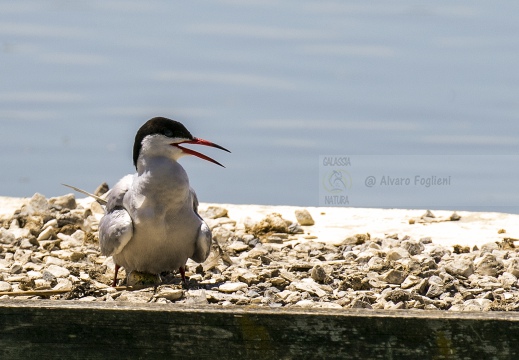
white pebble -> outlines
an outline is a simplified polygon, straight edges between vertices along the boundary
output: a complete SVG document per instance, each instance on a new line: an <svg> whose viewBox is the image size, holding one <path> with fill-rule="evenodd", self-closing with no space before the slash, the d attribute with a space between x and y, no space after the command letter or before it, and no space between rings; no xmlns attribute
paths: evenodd
<svg viewBox="0 0 519 360"><path fill-rule="evenodd" d="M27 276L32 280L42 278L42 273L38 271L32 271L32 270L27 272Z"/></svg>
<svg viewBox="0 0 519 360"><path fill-rule="evenodd" d="M53 265L48 266L47 271L49 272L57 278L64 278L69 276L70 275L70 271L67 269L63 267L52 264Z"/></svg>
<svg viewBox="0 0 519 360"><path fill-rule="evenodd" d="M0 291L4 292L6 291L10 291L12 290L12 286L7 282L3 281L0 281Z"/></svg>
<svg viewBox="0 0 519 360"><path fill-rule="evenodd" d="M54 227L50 226L46 228L38 235L37 241L45 240L48 240L55 236L55 231ZM56 224L57 226L57 222L56 220Z"/></svg>
<svg viewBox="0 0 519 360"><path fill-rule="evenodd" d="M240 290L245 289L248 287L246 283L240 282L228 282L219 286L218 290L221 292L228 293L232 293Z"/></svg>

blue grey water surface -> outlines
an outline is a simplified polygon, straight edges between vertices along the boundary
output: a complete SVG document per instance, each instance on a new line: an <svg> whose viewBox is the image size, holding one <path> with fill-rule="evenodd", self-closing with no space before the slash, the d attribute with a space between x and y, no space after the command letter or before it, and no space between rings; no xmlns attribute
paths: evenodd
<svg viewBox="0 0 519 360"><path fill-rule="evenodd" d="M134 134L142 123L155 115L179 119L195 136L206 138L230 149L231 154L203 147L202 151L226 165L225 169L195 158L181 159L202 202L274 204L314 206L319 204L319 156L326 154L396 155L463 155L482 156L517 155L519 142L519 2L515 1L337 1L202 0L188 1L22 1L0 1L0 196L30 196L36 192L52 197L70 192L60 184L66 182L91 191L104 180L112 185L123 175L134 171L131 154ZM504 189L493 186L492 173L482 191L507 198L514 197L519 165L511 162L502 176L510 177ZM519 207L489 202L474 206L472 210L494 210L519 213ZM471 186L467 186L467 197L473 196Z"/></svg>

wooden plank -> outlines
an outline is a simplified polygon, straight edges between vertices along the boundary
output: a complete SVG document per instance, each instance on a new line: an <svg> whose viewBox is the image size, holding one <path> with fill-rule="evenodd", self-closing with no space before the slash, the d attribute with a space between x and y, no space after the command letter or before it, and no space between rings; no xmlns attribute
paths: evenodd
<svg viewBox="0 0 519 360"><path fill-rule="evenodd" d="M0 300L0 359L52 359L59 358L82 359L168 358L173 359L272 359L384 359L388 358L401 359L431 358L438 359L508 359L519 358L519 313L458 313L430 311L316 310L273 309L242 307L189 307L176 305L80 302L72 301L16 300Z"/></svg>

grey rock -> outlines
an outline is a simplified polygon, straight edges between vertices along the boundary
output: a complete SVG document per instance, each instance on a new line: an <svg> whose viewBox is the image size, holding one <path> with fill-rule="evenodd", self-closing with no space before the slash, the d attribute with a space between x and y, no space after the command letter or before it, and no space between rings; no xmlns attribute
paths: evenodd
<svg viewBox="0 0 519 360"><path fill-rule="evenodd" d="M441 261L444 256L449 255L452 253L447 249L441 246L435 246L428 252L431 257L437 262Z"/></svg>
<svg viewBox="0 0 519 360"><path fill-rule="evenodd" d="M244 235L243 235L242 239L246 244L250 245L250 242L254 240L255 239L256 239L254 235L250 234L246 234Z"/></svg>
<svg viewBox="0 0 519 360"><path fill-rule="evenodd" d="M461 276L467 278L474 273L474 266L473 262L471 258L466 256L459 256L454 260L449 263L445 268L448 273L454 276Z"/></svg>
<svg viewBox="0 0 519 360"><path fill-rule="evenodd" d="M435 218L435 215L429 210L428 210L420 217L425 218Z"/></svg>
<svg viewBox="0 0 519 360"><path fill-rule="evenodd" d="M233 293L238 291L241 290L247 289L248 285L246 283L240 282L228 282L223 284L218 287L218 291L225 293Z"/></svg>
<svg viewBox="0 0 519 360"><path fill-rule="evenodd" d="M32 280L42 278L43 274L39 271L29 270L31 271L27 271L27 275L31 281Z"/></svg>
<svg viewBox="0 0 519 360"><path fill-rule="evenodd" d="M248 285L249 285L260 282L259 281L259 279L257 275L250 271L246 270L246 271L241 273L238 275L236 280L237 280L240 282L245 283Z"/></svg>
<svg viewBox="0 0 519 360"><path fill-rule="evenodd" d="M62 278L67 277L70 275L70 271L67 269L63 267L56 265L52 264L47 267L47 271L57 278Z"/></svg>
<svg viewBox="0 0 519 360"><path fill-rule="evenodd" d="M490 243L486 243L481 246L481 252L490 252L490 253L494 250L499 250L499 246L497 243L493 242L488 242Z"/></svg>
<svg viewBox="0 0 519 360"><path fill-rule="evenodd" d="M289 236L288 235L287 233L273 233L272 236L280 238L284 240L287 240Z"/></svg>
<svg viewBox="0 0 519 360"><path fill-rule="evenodd" d="M13 274L19 274L23 271L23 267L22 266L19 262L15 262L11 267L10 269L10 273Z"/></svg>
<svg viewBox="0 0 519 360"><path fill-rule="evenodd" d="M417 261L419 263L422 270L423 271L429 270L433 269L433 270L438 268L438 266L435 260L431 257L427 255L422 254L413 257L413 260Z"/></svg>
<svg viewBox="0 0 519 360"><path fill-rule="evenodd" d="M406 249L410 255L416 255L420 254L424 251L425 247L421 242L410 240L409 240L402 241L402 245L401 243L402 248Z"/></svg>
<svg viewBox="0 0 519 360"><path fill-rule="evenodd" d="M279 301L286 301L286 300L289 296L293 294L293 292L289 290L284 290L275 294L276 299Z"/></svg>
<svg viewBox="0 0 519 360"><path fill-rule="evenodd" d="M319 283L322 283L326 280L327 276L325 269L320 265L315 265L311 271L311 276L313 280Z"/></svg>
<svg viewBox="0 0 519 360"><path fill-rule="evenodd" d="M11 244L15 242L16 240L16 238L14 234L10 231L0 226L0 243L7 244Z"/></svg>
<svg viewBox="0 0 519 360"><path fill-rule="evenodd" d="M298 223L292 223L292 224L288 226L288 232L291 234L303 234L304 232L304 231Z"/></svg>
<svg viewBox="0 0 519 360"><path fill-rule="evenodd" d="M248 245L240 241L235 241L226 248L229 250L231 250L237 252L241 252L246 250L250 247Z"/></svg>
<svg viewBox="0 0 519 360"><path fill-rule="evenodd" d="M379 257L372 257L368 262L367 264L370 271L376 271L378 272L383 270L386 266L386 261L383 259Z"/></svg>
<svg viewBox="0 0 519 360"><path fill-rule="evenodd" d="M251 250L247 252L246 257L246 258L251 259L256 259L262 256L265 256L269 254L269 252L265 246L261 245L259 246L257 246Z"/></svg>
<svg viewBox="0 0 519 360"><path fill-rule="evenodd" d="M27 228L20 228L20 227L17 220L15 218L11 223L9 228L9 232L18 240L20 240L29 236L31 231Z"/></svg>
<svg viewBox="0 0 519 360"><path fill-rule="evenodd" d="M344 240L343 241L341 245L359 245L363 244L367 242L371 239L371 237L369 233L364 234L360 233L361 234L356 234L353 236L348 237Z"/></svg>
<svg viewBox="0 0 519 360"><path fill-rule="evenodd" d="M222 303L226 301L228 301L230 305L231 304L240 302L244 304L246 304L251 301L245 296L237 294L221 293L223 292L207 290L206 293L206 297L209 302L217 302Z"/></svg>
<svg viewBox="0 0 519 360"><path fill-rule="evenodd" d="M309 278L306 278L301 281L292 282L290 286L288 287L292 290L298 290L303 292L307 292L311 294L313 294L319 297L323 297L328 293L316 283L313 279Z"/></svg>
<svg viewBox="0 0 519 360"><path fill-rule="evenodd" d="M228 212L226 208L215 206L209 206L206 211L205 211L201 213L204 218L215 219L225 217L227 216Z"/></svg>
<svg viewBox="0 0 519 360"><path fill-rule="evenodd" d="M219 226L212 230L212 235L214 239L220 243L224 243L228 241L233 235L232 231L220 226Z"/></svg>
<svg viewBox="0 0 519 360"><path fill-rule="evenodd" d="M458 212L453 212L453 215L452 213L449 219L452 221L459 221L461 218L462 217L458 214L456 213Z"/></svg>
<svg viewBox="0 0 519 360"><path fill-rule="evenodd" d="M372 305L367 301L363 299L359 298L353 300L350 307L353 308L359 308L368 309L372 309Z"/></svg>
<svg viewBox="0 0 519 360"><path fill-rule="evenodd" d="M148 303L153 298L153 294L151 292L131 291L123 291L120 296L115 299L115 301L121 302L142 303Z"/></svg>
<svg viewBox="0 0 519 360"><path fill-rule="evenodd" d="M516 258L511 259L509 263L508 264L506 271L517 277L519 277L519 258L516 257Z"/></svg>
<svg viewBox="0 0 519 360"><path fill-rule="evenodd" d="M47 200L44 195L37 193L35 193L31 199L29 201L27 205L26 210L29 215L36 214L41 214L46 212L49 208L49 204Z"/></svg>
<svg viewBox="0 0 519 360"><path fill-rule="evenodd" d="M0 258L0 271L5 271L8 271L10 267L10 262L5 259ZM0 273L0 280L2 280L2 276L1 272Z"/></svg>
<svg viewBox="0 0 519 360"><path fill-rule="evenodd" d="M48 227L47 227L42 231L40 233L37 238L38 241L47 240L48 240L56 236L56 231L54 227L50 226ZM56 224L57 226L57 222L56 220Z"/></svg>
<svg viewBox="0 0 519 360"><path fill-rule="evenodd" d="M281 237L272 235L264 239L263 240L264 244L265 243L282 244L284 240Z"/></svg>
<svg viewBox="0 0 519 360"><path fill-rule="evenodd" d="M314 306L314 308L327 309L342 309L342 307L340 304L332 302L316 302Z"/></svg>
<svg viewBox="0 0 519 360"><path fill-rule="evenodd" d="M393 303L406 302L412 299L412 294L408 291L407 291L400 289L396 289L394 290L390 290L386 292L383 296L383 298L387 301L392 301Z"/></svg>
<svg viewBox="0 0 519 360"><path fill-rule="evenodd" d="M314 307L315 303L314 301L309 299L304 299L306 300L301 300L294 304L295 307L307 308L311 308Z"/></svg>
<svg viewBox="0 0 519 360"><path fill-rule="evenodd" d="M66 262L63 260L57 257L53 256L47 256L45 259L45 264L48 265L56 265L61 266L65 265Z"/></svg>
<svg viewBox="0 0 519 360"><path fill-rule="evenodd" d="M395 304L395 303L391 301L389 302L388 302L384 308L384 309L395 310L401 309L405 309L405 305L403 302L399 302Z"/></svg>
<svg viewBox="0 0 519 360"><path fill-rule="evenodd" d="M443 280L438 276L432 276L428 279L428 283L429 287L427 291L425 296L430 297L428 298L433 298L437 297L441 295L445 292L445 285Z"/></svg>
<svg viewBox="0 0 519 360"><path fill-rule="evenodd" d="M34 286L35 290L42 290L51 289L52 287L52 282L44 279L35 279L34 282Z"/></svg>
<svg viewBox="0 0 519 360"><path fill-rule="evenodd" d="M380 280L387 282L387 283L399 285L406 279L407 275L406 273L400 270L392 269L391 269L386 272L380 276Z"/></svg>
<svg viewBox="0 0 519 360"><path fill-rule="evenodd" d="M159 289L159 290L155 296L157 298L163 298L172 301L176 301L182 298L185 292L181 289L175 289L167 287L166 287Z"/></svg>
<svg viewBox="0 0 519 360"><path fill-rule="evenodd" d="M70 291L72 290L72 283L70 280L61 278L63 279L57 279L57 284L51 289L55 290Z"/></svg>
<svg viewBox="0 0 519 360"><path fill-rule="evenodd" d="M503 266L502 262L498 261L494 255L489 253L485 253L482 257L475 259L474 263L475 267L475 271L477 274L490 276L494 277L498 275L498 274L502 272Z"/></svg>
<svg viewBox="0 0 519 360"><path fill-rule="evenodd" d="M518 286L517 285L518 278L514 275L508 272L504 272L498 279L501 283L503 288L507 290L514 286Z"/></svg>
<svg viewBox="0 0 519 360"><path fill-rule="evenodd" d="M58 233L57 236L58 239L61 240L60 244L60 248L63 249L68 249L82 246L83 245L83 241L78 240L75 238L69 235L61 234L63 233Z"/></svg>
<svg viewBox="0 0 519 360"><path fill-rule="evenodd" d="M390 249L387 253L386 258L391 261L395 261L404 258L408 258L410 254L409 253L405 248L398 247Z"/></svg>
<svg viewBox="0 0 519 360"><path fill-rule="evenodd" d="M381 253L379 250L371 248L368 248L368 249L362 252L357 255L356 261L360 263L367 263L371 258L376 257L380 257Z"/></svg>
<svg viewBox="0 0 519 360"><path fill-rule="evenodd" d="M421 237L419 241L423 244L431 244L432 242L432 238L430 237Z"/></svg>
<svg viewBox="0 0 519 360"><path fill-rule="evenodd" d="M39 245L39 244L35 237L31 236L30 238L25 238L21 240L20 245L19 245L21 249L30 249L34 247Z"/></svg>
<svg viewBox="0 0 519 360"><path fill-rule="evenodd" d="M411 274L412 275L408 275L406 279L401 283L401 288L404 289L408 289L416 285L422 281L422 278L419 277Z"/></svg>
<svg viewBox="0 0 519 360"><path fill-rule="evenodd" d="M56 276L52 273L47 270L45 270L44 272L43 270L42 276L41 278L46 281L48 281L51 283L56 283L57 281Z"/></svg>
<svg viewBox="0 0 519 360"><path fill-rule="evenodd" d="M311 215L307 209L296 209L295 212L296 219L300 225L305 226L311 226L315 224L315 222Z"/></svg>
<svg viewBox="0 0 519 360"><path fill-rule="evenodd" d="M53 197L48 200L48 204L52 207L62 208L67 209L76 209L76 202L74 194L68 194L61 196L57 197Z"/></svg>
<svg viewBox="0 0 519 360"><path fill-rule="evenodd" d="M460 311L489 311L492 304L492 301L487 299L472 299L464 302L462 306L462 310Z"/></svg>
<svg viewBox="0 0 519 360"><path fill-rule="evenodd" d="M289 304L294 304L301 300L302 298L302 297L301 293L297 292L292 292L286 299L286 303Z"/></svg>
<svg viewBox="0 0 519 360"><path fill-rule="evenodd" d="M263 234L271 232L288 233L288 226L287 221L283 219L281 215L276 213L273 213L268 215L258 223L254 224L250 230L255 234Z"/></svg>
<svg viewBox="0 0 519 360"><path fill-rule="evenodd" d="M189 305L204 305L208 304L207 295L205 290L203 289L199 289L201 290L189 290L185 293L186 297L185 303Z"/></svg>
<svg viewBox="0 0 519 360"><path fill-rule="evenodd" d="M1 281L0 282L0 291L3 292L8 292L12 290L12 287L10 283L9 282Z"/></svg>
<svg viewBox="0 0 519 360"><path fill-rule="evenodd" d="M482 277L477 277L471 281L471 285L476 288L482 289L487 291L496 289L502 287L502 283L499 280L492 276L480 276Z"/></svg>

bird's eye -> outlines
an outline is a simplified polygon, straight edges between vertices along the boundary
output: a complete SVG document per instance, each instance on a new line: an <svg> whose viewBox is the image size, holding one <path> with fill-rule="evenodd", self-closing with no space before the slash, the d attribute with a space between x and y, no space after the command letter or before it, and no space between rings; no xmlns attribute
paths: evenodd
<svg viewBox="0 0 519 360"><path fill-rule="evenodd" d="M165 129L163 134L168 137L173 137L173 132L171 130L167 129Z"/></svg>

